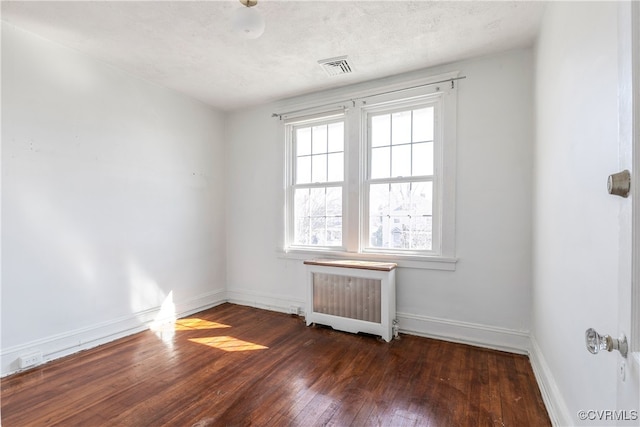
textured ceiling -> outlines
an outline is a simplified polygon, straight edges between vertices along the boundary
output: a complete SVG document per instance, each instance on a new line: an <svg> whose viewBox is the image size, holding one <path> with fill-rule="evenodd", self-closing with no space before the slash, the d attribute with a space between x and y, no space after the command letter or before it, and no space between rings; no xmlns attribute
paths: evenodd
<svg viewBox="0 0 640 427"><path fill-rule="evenodd" d="M459 60L532 45L537 34L545 3L534 1L503 2L499 1L332 1L328 2L260 0L256 8L265 16L266 32L257 40L243 40L229 29L233 10L243 7L237 0L224 1L80 1L62 2L2 1L2 20L87 54L147 80L175 90L224 110L232 110L319 90L355 83ZM318 64L318 60L347 54L354 70L353 74L328 77Z"/></svg>

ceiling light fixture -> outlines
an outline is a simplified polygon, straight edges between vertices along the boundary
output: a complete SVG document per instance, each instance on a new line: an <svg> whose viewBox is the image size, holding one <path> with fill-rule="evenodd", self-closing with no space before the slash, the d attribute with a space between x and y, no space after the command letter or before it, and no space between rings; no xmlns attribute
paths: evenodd
<svg viewBox="0 0 640 427"><path fill-rule="evenodd" d="M257 5L257 0L239 0L245 7L236 10L232 18L232 27L234 32L236 32L249 39L255 39L259 37L263 34L265 27L265 22L260 12L251 8Z"/></svg>

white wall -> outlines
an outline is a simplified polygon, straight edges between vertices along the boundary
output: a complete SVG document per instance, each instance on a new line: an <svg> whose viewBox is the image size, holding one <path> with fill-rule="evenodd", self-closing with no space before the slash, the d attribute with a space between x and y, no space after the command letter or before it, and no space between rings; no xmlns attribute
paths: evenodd
<svg viewBox="0 0 640 427"><path fill-rule="evenodd" d="M183 97L3 23L2 34L2 375L17 368L16 357L32 350L42 351L46 360L134 331L157 314L159 307L170 294L179 313L200 309L224 299L226 256L224 224L224 116L201 103Z"/></svg>
<svg viewBox="0 0 640 427"><path fill-rule="evenodd" d="M530 312L533 109L533 70L532 51L527 49L418 72L385 80L388 84L415 77L457 70L468 77L459 83L458 96L457 216L456 223L458 264L455 272L405 268L399 269L397 277L398 307L401 329L424 335L439 336L519 351L527 351ZM283 220L283 143L278 120L269 116L281 106L273 104L229 115L227 132L228 140L226 157L229 168L229 190L227 194L227 293L232 301L284 311L292 304L304 306L305 276L301 260L281 258L277 252ZM311 100L319 96L312 94L297 101Z"/></svg>
<svg viewBox="0 0 640 427"><path fill-rule="evenodd" d="M536 140L534 226L534 267L532 340L534 344L533 358L542 382L543 390L549 397L558 423L562 425L594 425L594 421L581 422L576 415L578 410L616 410L616 354L590 355L585 348L584 331L591 326L602 333L617 335L619 256L629 256L619 252L619 214L622 207L631 201L607 195L606 177L619 169L618 108L617 6L615 2L589 3L558 2L548 4L537 48L536 101Z"/></svg>

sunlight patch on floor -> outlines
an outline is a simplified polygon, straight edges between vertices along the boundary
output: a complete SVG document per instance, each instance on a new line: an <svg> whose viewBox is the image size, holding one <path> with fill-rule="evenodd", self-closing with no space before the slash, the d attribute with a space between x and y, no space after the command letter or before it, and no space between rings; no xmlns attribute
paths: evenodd
<svg viewBox="0 0 640 427"><path fill-rule="evenodd" d="M229 352L250 351L268 349L268 347L245 341L229 336L219 336L217 337L191 338L189 341L209 346L218 349Z"/></svg>
<svg viewBox="0 0 640 427"><path fill-rule="evenodd" d="M213 329L228 328L232 326L202 319L196 318L185 318L183 319L179 319L175 321L175 330L180 331L194 330Z"/></svg>

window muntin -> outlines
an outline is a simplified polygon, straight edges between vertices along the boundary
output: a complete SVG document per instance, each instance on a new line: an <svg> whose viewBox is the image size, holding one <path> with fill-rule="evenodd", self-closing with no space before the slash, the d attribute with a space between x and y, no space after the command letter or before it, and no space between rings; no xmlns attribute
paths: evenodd
<svg viewBox="0 0 640 427"><path fill-rule="evenodd" d="M290 127L293 158L292 193L290 198L293 202L292 223L292 245L304 247L342 247L343 223L342 215L344 176L344 119L323 121L302 122Z"/></svg>

